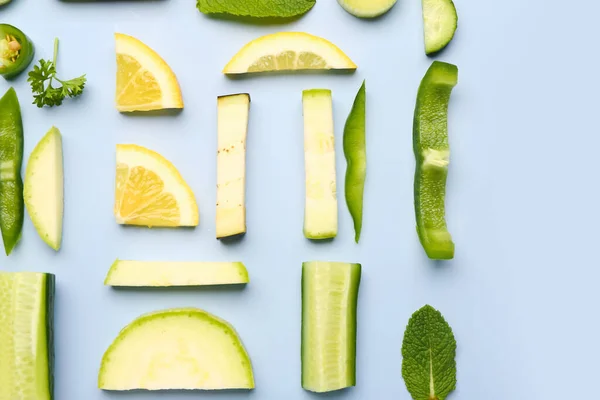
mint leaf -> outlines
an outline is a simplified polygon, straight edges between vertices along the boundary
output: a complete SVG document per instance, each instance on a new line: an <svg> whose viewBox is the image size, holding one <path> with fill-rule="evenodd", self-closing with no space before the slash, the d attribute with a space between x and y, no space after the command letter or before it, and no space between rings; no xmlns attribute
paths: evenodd
<svg viewBox="0 0 600 400"><path fill-rule="evenodd" d="M301 15L312 9L317 0L197 0L197 7L199 11L205 14L228 14L237 16L261 18L268 17L279 17L283 18Z"/></svg>
<svg viewBox="0 0 600 400"><path fill-rule="evenodd" d="M412 315L406 329L402 346L403 361L402 366L402 374L409 392L414 400L443 400L456 388L456 364L455 360L456 348L456 342L452 330L439 311L430 306L426 305Z"/></svg>

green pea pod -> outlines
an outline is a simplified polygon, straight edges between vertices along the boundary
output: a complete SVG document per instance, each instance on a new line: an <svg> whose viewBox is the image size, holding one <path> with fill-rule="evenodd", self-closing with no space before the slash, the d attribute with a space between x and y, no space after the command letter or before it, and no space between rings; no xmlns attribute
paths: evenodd
<svg viewBox="0 0 600 400"><path fill-rule="evenodd" d="M6 254L9 255L21 237L24 214L23 183L21 173L23 154L23 129L19 102L15 90L11 87L0 100L0 226Z"/></svg>
<svg viewBox="0 0 600 400"><path fill-rule="evenodd" d="M414 187L414 194L417 229L420 240L428 257L432 259L452 259L454 255L454 245L445 220L445 193L450 151L448 142L447 115L448 104L451 92L458 82L458 68L454 65L438 61L434 61L421 82L418 93L413 122L413 144L416 161L416 167Z"/></svg>
<svg viewBox="0 0 600 400"><path fill-rule="evenodd" d="M355 236L356 243L360 242L359 241L362 229L363 207L363 201L366 173L367 162L366 151L366 82L364 81L356 97L352 108L345 125L343 141L343 147L347 165L345 185L345 195L348 208L354 222Z"/></svg>
<svg viewBox="0 0 600 400"><path fill-rule="evenodd" d="M0 24L0 75L8 79L16 76L25 70L29 66L33 59L35 51L34 45L27 35L17 28L8 24Z"/></svg>

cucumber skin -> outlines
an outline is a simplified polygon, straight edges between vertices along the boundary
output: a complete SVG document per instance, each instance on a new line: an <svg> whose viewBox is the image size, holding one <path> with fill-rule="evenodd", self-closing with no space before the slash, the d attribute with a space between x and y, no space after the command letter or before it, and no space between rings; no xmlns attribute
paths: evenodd
<svg viewBox="0 0 600 400"><path fill-rule="evenodd" d="M54 400L54 367L55 363L54 340L54 315L55 293L55 275L53 274L46 273L46 331L47 347L48 369L49 400Z"/></svg>
<svg viewBox="0 0 600 400"><path fill-rule="evenodd" d="M309 322L306 316L306 296L308 298L310 289L306 282L309 271L306 271L314 264L324 263L326 262L304 262L302 270L302 283L301 287L302 295L302 323L301 356L302 364L301 377L302 387L306 390L318 393L321 393L339 390L356 385L356 367L357 323L358 293L360 285L362 270L361 264L355 263L335 263L337 262L326 263L331 265L348 266L350 275L351 285L348 292L349 302L347 309L349 315L347 327L349 340L346 345L347 349L347 365L348 371L346 371L347 381L346 385L334 388L322 389L316 389L309 383L305 373L305 369L308 363L305 360L305 354L310 350L307 343L305 328Z"/></svg>

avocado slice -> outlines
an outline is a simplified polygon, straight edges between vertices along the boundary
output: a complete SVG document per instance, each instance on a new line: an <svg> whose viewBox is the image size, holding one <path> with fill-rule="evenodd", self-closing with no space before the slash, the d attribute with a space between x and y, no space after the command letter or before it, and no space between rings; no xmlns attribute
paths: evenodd
<svg viewBox="0 0 600 400"><path fill-rule="evenodd" d="M39 235L46 244L56 251L60 249L62 240L64 203L64 183L62 137L60 132L56 127L52 127L38 143L32 152L27 164L24 183L24 202L29 215Z"/></svg>
<svg viewBox="0 0 600 400"><path fill-rule="evenodd" d="M124 328L105 353L102 359L98 379L98 387L103 390L122 391L139 389L148 390L202 390L251 389L255 387L252 365L248 353L234 328L227 322L203 310L195 308L177 308L157 311L143 315Z"/></svg>

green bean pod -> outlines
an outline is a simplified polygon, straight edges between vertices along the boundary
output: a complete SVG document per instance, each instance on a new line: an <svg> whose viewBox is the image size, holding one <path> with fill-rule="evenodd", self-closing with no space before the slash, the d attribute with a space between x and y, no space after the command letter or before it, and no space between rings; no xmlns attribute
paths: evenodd
<svg viewBox="0 0 600 400"><path fill-rule="evenodd" d="M23 154L23 129L20 106L15 90L11 87L0 100L0 227L6 254L9 255L20 239L23 224L24 212L23 183L21 173Z"/></svg>
<svg viewBox="0 0 600 400"><path fill-rule="evenodd" d="M362 228L364 191L366 176L367 161L366 148L366 83L364 80L362 85L358 92L345 125L343 141L343 147L347 165L345 184L345 194L346 202L354 223L355 235L355 240L357 244L360 239Z"/></svg>

